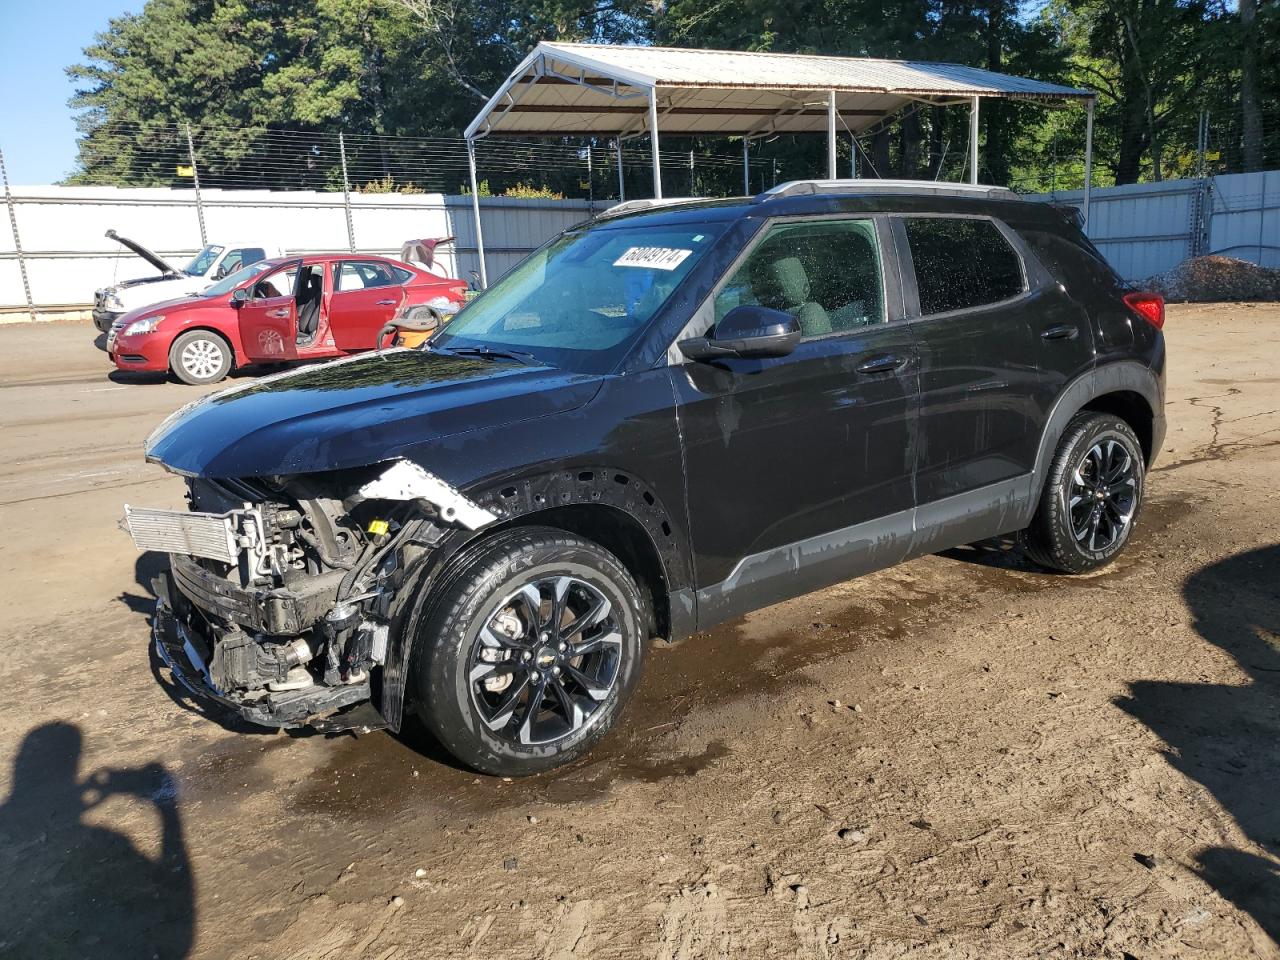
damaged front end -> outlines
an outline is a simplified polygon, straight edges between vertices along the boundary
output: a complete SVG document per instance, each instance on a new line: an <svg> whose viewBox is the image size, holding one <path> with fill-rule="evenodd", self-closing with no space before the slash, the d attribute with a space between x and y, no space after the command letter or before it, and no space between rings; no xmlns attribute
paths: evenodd
<svg viewBox="0 0 1280 960"><path fill-rule="evenodd" d="M498 518L413 462L398 460L372 467L293 477L260 477L232 480L188 479L189 512L125 508L125 524L139 549L169 553L171 569L155 579L157 606L153 629L157 653L190 692L219 702L254 723L276 727L314 726L329 731L385 726L373 680L387 664L390 636L421 562L453 528L478 529Z"/></svg>

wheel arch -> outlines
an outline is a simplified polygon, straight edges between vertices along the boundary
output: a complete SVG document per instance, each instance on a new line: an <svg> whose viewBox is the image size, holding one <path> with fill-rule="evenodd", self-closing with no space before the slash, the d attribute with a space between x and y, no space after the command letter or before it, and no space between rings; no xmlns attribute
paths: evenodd
<svg viewBox="0 0 1280 960"><path fill-rule="evenodd" d="M1082 406L1078 412L1091 411L1110 414L1123 420L1132 428L1142 447L1145 462L1149 465L1153 459L1155 452L1152 447L1154 431L1154 411L1145 397L1133 390L1118 390L1094 397Z"/></svg>
<svg viewBox="0 0 1280 960"><path fill-rule="evenodd" d="M677 524L649 485L627 471L602 467L581 467L494 483L468 493L471 499L498 515L499 520L475 531L454 530L440 539L420 564L391 637L383 672L381 712L393 730L400 729L418 634L436 596L461 569L495 537L531 526L543 526L565 531L595 542L614 554L635 579L651 611L650 631L666 639L691 634L695 620L690 563Z"/></svg>
<svg viewBox="0 0 1280 960"><path fill-rule="evenodd" d="M180 337L193 332L205 332L216 336L226 344L232 356L232 365L228 373L233 371L245 363L238 342L225 332L217 327L203 323L196 323L177 330L170 340L166 349L166 355L172 371L172 355L174 346Z"/></svg>
<svg viewBox="0 0 1280 960"><path fill-rule="evenodd" d="M1082 410L1094 410L1115 415L1125 420L1139 437L1149 468L1158 453L1164 439L1163 388L1154 371L1146 365L1132 361L1120 361L1093 368L1075 379L1062 391L1050 412L1040 440L1033 476L1033 496L1024 522L1029 523L1039 499L1053 456L1070 421Z"/></svg>

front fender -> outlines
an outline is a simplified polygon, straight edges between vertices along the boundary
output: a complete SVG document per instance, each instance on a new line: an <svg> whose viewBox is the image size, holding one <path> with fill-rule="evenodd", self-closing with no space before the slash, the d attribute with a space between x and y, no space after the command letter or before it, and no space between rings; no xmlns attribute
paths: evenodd
<svg viewBox="0 0 1280 960"><path fill-rule="evenodd" d="M478 530L448 530L419 561L399 591L383 674L379 710L392 730L400 730L417 637L438 592L494 532L534 519L541 513L570 506L595 505L623 511L646 532L659 559L668 594L667 620L673 637L692 633L695 621L690 560L681 526L648 484L631 473L608 467L581 467L486 483L465 493L472 501L498 515L498 521Z"/></svg>

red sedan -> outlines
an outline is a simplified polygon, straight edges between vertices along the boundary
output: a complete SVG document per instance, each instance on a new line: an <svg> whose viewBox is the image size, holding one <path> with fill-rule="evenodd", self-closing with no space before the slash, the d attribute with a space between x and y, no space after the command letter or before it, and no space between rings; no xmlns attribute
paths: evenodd
<svg viewBox="0 0 1280 960"><path fill-rule="evenodd" d="M427 304L449 314L464 302L465 282L442 277L391 258L350 254L316 254L263 260L233 273L197 297L168 301L124 314L112 326L107 343L108 354L119 370L170 372L189 385L217 382L237 367L252 363L323 359L373 349L383 325L412 306Z"/></svg>

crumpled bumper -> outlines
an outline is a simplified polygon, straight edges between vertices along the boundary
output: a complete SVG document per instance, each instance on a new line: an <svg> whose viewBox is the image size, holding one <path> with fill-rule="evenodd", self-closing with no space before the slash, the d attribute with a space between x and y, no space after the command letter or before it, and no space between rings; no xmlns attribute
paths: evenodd
<svg viewBox="0 0 1280 960"><path fill-rule="evenodd" d="M198 699L215 703L248 721L265 727L294 728L309 726L322 732L365 731L383 728L386 724L369 701L371 693L369 681L338 686L315 685L306 689L277 692L260 691L253 697L236 693L224 693L212 683L204 650L209 646L174 614L167 575L162 575L155 580L157 602L152 621L152 634L156 652L178 683Z"/></svg>

